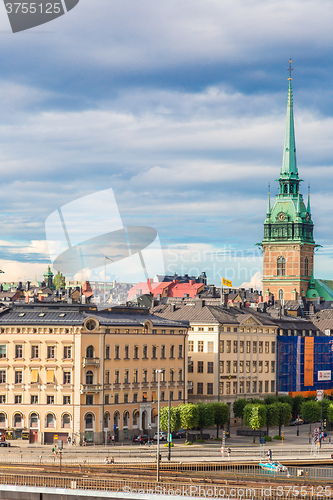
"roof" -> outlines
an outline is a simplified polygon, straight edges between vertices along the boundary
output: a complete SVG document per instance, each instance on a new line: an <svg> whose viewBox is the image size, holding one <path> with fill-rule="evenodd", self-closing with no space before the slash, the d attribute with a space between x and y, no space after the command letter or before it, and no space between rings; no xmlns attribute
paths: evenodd
<svg viewBox="0 0 333 500"><path fill-rule="evenodd" d="M47 306L40 304L29 304L15 305L0 312L0 325L56 325L77 326L82 325L88 317L93 317L97 319L101 325L109 325L118 326L133 325L143 326L149 319L154 326L160 326L180 328L187 328L188 324L183 322L160 317L150 313L148 309L142 308L137 308L115 307L110 310L105 310L99 311L95 308L78 305L70 305L66 306L58 304L47 304Z"/></svg>
<svg viewBox="0 0 333 500"><path fill-rule="evenodd" d="M296 330L317 331L318 329L312 322L305 319L282 314L281 318L274 318L268 314L259 312L248 308L243 309L233 308L227 309L220 306L203 305L201 300L195 305L182 305L182 306L166 304L157 306L152 309L152 312L165 318L169 318L174 320L181 321L185 320L194 323L233 324L243 325L250 317L259 324L265 326L277 326L281 329L286 330Z"/></svg>

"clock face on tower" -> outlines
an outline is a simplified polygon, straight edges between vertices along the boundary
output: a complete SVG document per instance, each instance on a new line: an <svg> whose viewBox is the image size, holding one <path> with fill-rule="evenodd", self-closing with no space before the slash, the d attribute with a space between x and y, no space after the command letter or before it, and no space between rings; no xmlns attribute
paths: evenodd
<svg viewBox="0 0 333 500"><path fill-rule="evenodd" d="M284 221L285 219L285 214L281 212L278 216L278 217L280 221Z"/></svg>

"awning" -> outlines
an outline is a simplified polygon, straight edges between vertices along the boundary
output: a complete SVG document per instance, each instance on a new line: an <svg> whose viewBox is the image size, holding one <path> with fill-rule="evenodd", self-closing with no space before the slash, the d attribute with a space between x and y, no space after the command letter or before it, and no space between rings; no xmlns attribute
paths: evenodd
<svg viewBox="0 0 333 500"><path fill-rule="evenodd" d="M153 418L158 415L158 410L157 408L153 408L152 411L151 415L152 417Z"/></svg>
<svg viewBox="0 0 333 500"><path fill-rule="evenodd" d="M47 370L47 384L51 384L54 383L54 370Z"/></svg>
<svg viewBox="0 0 333 500"><path fill-rule="evenodd" d="M152 391L152 400L155 401L157 400L156 393L156 391Z"/></svg>
<svg viewBox="0 0 333 500"><path fill-rule="evenodd" d="M39 370L37 369L32 369L31 372L31 383L37 383L38 381Z"/></svg>

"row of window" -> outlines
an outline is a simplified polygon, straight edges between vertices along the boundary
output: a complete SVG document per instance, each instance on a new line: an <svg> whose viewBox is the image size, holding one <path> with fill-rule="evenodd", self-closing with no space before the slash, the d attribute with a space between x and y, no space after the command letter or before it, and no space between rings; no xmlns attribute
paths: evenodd
<svg viewBox="0 0 333 500"><path fill-rule="evenodd" d="M247 393L262 393L264 388L264 392L267 393L271 392L274 393L275 391L275 380L268 380L264 381L264 387L263 385L263 381L258 381L254 380L252 383L252 392L251 389L251 381L239 381L239 387L237 387L237 381L229 382L231 381L220 382L220 394L230 395L231 393L235 395Z"/></svg>
<svg viewBox="0 0 333 500"><path fill-rule="evenodd" d="M204 362L202 361L198 361L197 364L197 373L204 373ZM207 373L214 373L214 362L207 362ZM191 360L188 365L188 371L189 373L193 373L194 369L194 362Z"/></svg>
<svg viewBox="0 0 333 500"><path fill-rule="evenodd" d="M272 353L273 355L276 351L276 341L243 341L233 340L235 341L227 340L220 340L220 352L222 353L226 352L227 353L245 353L243 352L250 353L263 353L267 354ZM250 347L252 343L252 348Z"/></svg>
<svg viewBox="0 0 333 500"><path fill-rule="evenodd" d="M105 394L104 399L104 405L113 404L120 404L120 394L116 393L112 395ZM147 392L143 392L141 396L142 398L142 402L150 401L155 402L157 401L157 392L153 390L150 394ZM132 395L132 399L130 402L130 397L128 393L124 393L122 402L126 404L131 402L134 403L140 402L138 398L139 394L134 392ZM169 391L169 395L171 400L175 400L175 397L178 396L178 400L183 400L183 394L182 390L178 390L177 394L174 393L174 391ZM86 395L86 404L90 405L94 404L94 395ZM165 401L165 391L160 391L160 401Z"/></svg>
<svg viewBox="0 0 333 500"><path fill-rule="evenodd" d="M166 345L157 346L156 344L151 347L151 359L157 359L159 354L160 358L165 359L166 357ZM140 355L140 347L136 344L133 348L133 359L139 359ZM125 344L123 355L124 355L123 359L130 359L130 346ZM148 349L148 345L143 345L142 350L142 359L148 359L149 355ZM120 354L120 346L115 344L114 349L114 359L121 359ZM106 345L105 350L105 359L111 359L111 346ZM170 345L168 353L170 358L175 358L175 345ZM86 358L93 358L93 347L89 346L86 351ZM177 353L179 358L183 358L183 345L179 344Z"/></svg>
<svg viewBox="0 0 333 500"><path fill-rule="evenodd" d="M207 341L207 352L209 353L213 353L214 351L214 341ZM204 352L204 341L200 340L198 341L197 342L197 352ZM190 352L194 352L194 342L193 340L189 340L188 343L188 351Z"/></svg>
<svg viewBox="0 0 333 500"><path fill-rule="evenodd" d="M30 397L30 404L45 404L45 401L44 403L40 403L39 395L35 395L31 394ZM23 402L23 395L21 394L15 394L14 397L14 404L22 404ZM46 395L46 404L48 405L55 404L55 396L53 395ZM66 405L71 404L71 396L69 395L63 395L63 404ZM8 401L5 394L0 394L0 404L4 404Z"/></svg>
<svg viewBox="0 0 333 500"><path fill-rule="evenodd" d="M220 361L220 373L231 373L231 365L232 367L232 373L244 373L244 366L246 373L251 373L251 361L231 361ZM275 373L275 361L252 361L252 373ZM198 373L200 373L199 370L199 364L198 367Z"/></svg>
<svg viewBox="0 0 333 500"><path fill-rule="evenodd" d="M130 376L130 370L126 369L124 371L123 383L128 384L132 382L135 383L139 383L140 381L139 372L138 368L133 370L133 376L131 381ZM142 378L141 382L145 383L152 382L158 382L158 374L156 373L156 369L152 369L150 381L148 375L148 370L143 368L142 373ZM114 375L114 384L121 384L120 374L120 370L115 370ZM93 372L90 371L86 373L86 384L93 384ZM170 368L169 373L169 382L175 382L176 380L175 370ZM105 384L111 384L110 371L105 371ZM163 369L160 373L160 382L166 382L166 370ZM178 368L178 375L177 379L179 383L183 381L183 370Z"/></svg>
<svg viewBox="0 0 333 500"><path fill-rule="evenodd" d="M37 383L41 383L41 381L39 369L30 369L30 379L29 383L32 384ZM20 384L24 383L23 370L19 369L15 369L14 374L14 384ZM46 372L46 384L52 384L56 383L55 380L55 370L49 368ZM62 382L64 385L71 384L71 371L62 371ZM7 383L7 374L6 370L0 370L0 384Z"/></svg>
<svg viewBox="0 0 333 500"><path fill-rule="evenodd" d="M14 359L24 359L24 344L15 344L14 349ZM40 357L41 347L38 343L37 345L30 345L30 359L39 359ZM56 359L56 345L47 345L47 359ZM62 346L63 359L72 359L72 346ZM8 351L6 343L5 345L0 345L0 358L7 358ZM26 346L26 349L29 349L29 346Z"/></svg>
<svg viewBox="0 0 333 500"><path fill-rule="evenodd" d="M56 416L52 413L47 413L44 420L46 428L56 428ZM12 419L13 427L18 428L23 427L24 419L23 415L18 412L14 414ZM70 428L72 419L71 415L66 413L61 416L61 428ZM32 413L29 418L29 427L34 428L39 427L39 417L37 413ZM8 427L7 418L6 413L0 413L0 428Z"/></svg>
<svg viewBox="0 0 333 500"><path fill-rule="evenodd" d="M197 385L197 395L203 395L204 393L204 385L202 382L198 382ZM207 383L207 390L206 394L209 395L213 395L214 393L214 387L213 383ZM192 387L188 389L188 394L193 394L193 384Z"/></svg>

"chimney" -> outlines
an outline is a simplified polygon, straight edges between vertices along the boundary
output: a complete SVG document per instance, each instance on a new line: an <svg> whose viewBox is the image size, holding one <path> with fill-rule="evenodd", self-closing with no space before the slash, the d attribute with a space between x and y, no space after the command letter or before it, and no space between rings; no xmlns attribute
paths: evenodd
<svg viewBox="0 0 333 500"><path fill-rule="evenodd" d="M26 291L29 291L30 289L30 281L27 281L26 284Z"/></svg>
<svg viewBox="0 0 333 500"><path fill-rule="evenodd" d="M195 284L195 280L189 280L189 285L192 286Z"/></svg>

